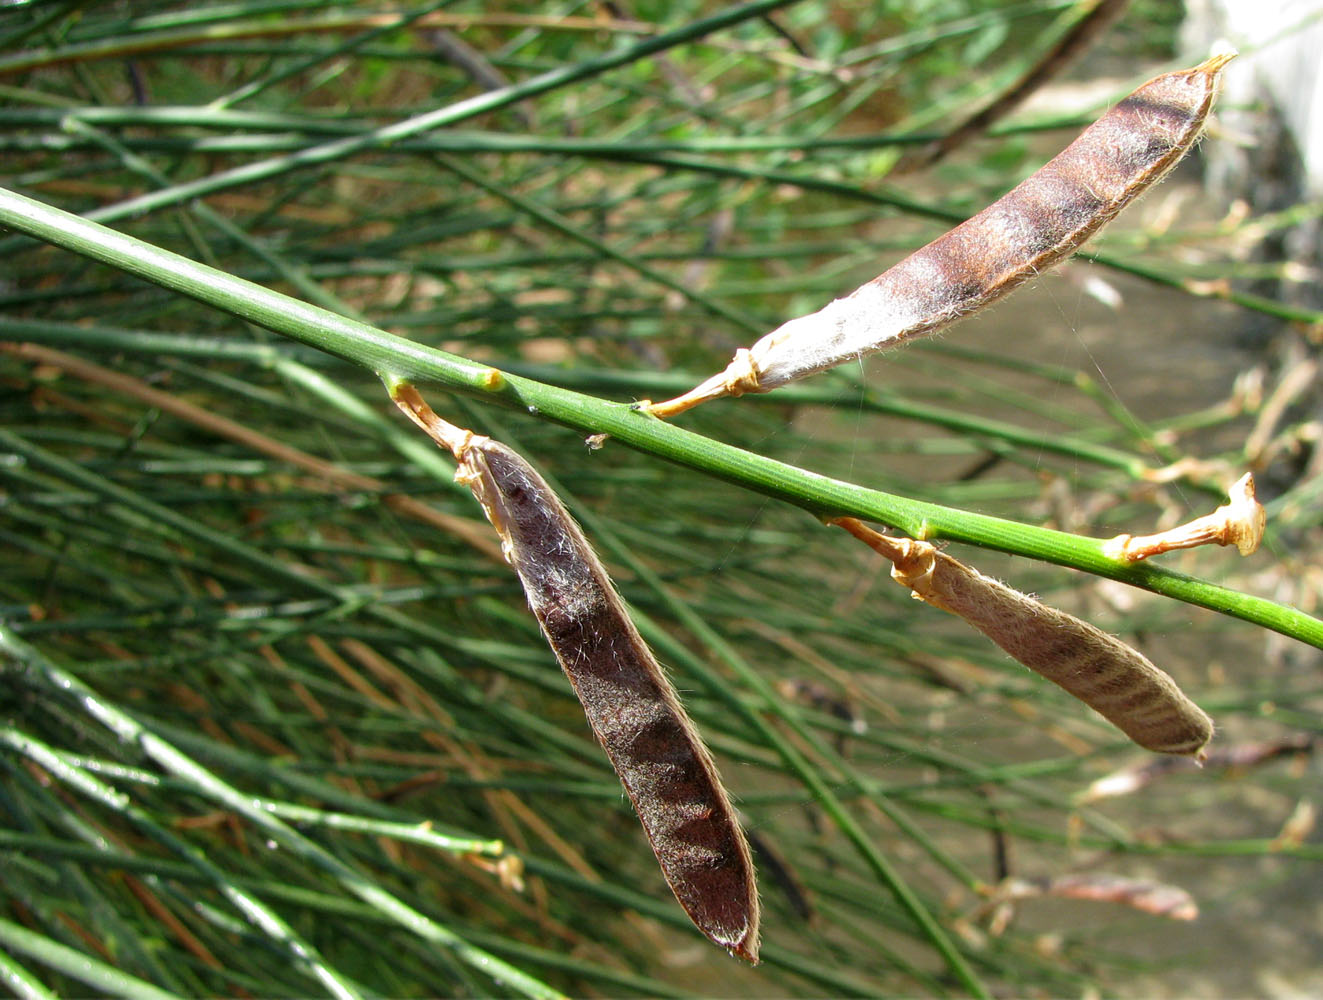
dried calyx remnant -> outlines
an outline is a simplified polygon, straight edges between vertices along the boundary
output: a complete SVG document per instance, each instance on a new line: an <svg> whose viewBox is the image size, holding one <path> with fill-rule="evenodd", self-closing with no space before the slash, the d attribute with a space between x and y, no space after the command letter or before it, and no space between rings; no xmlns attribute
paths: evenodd
<svg viewBox="0 0 1323 1000"><path fill-rule="evenodd" d="M641 402L637 407L660 417L671 417L707 400L775 389L792 381L944 327L987 306L1075 252L1119 212L1160 179L1198 142L1214 100L1220 71L1235 54L1216 54L1197 67L1156 77L1116 105L1055 158L992 205L845 297L810 315L790 320L746 349L739 349L729 367L685 394L663 403Z"/></svg>
<svg viewBox="0 0 1323 1000"><path fill-rule="evenodd" d="M927 603L965 619L1023 665L1050 680L1106 718L1139 745L1152 751L1201 758L1214 730L1210 718L1179 690L1174 681L1137 651L1095 627L987 577L924 542L882 535L853 518L844 517L831 520L893 562L892 576Z"/></svg>
<svg viewBox="0 0 1323 1000"><path fill-rule="evenodd" d="M667 881L693 922L709 939L753 964L758 960L759 905L750 848L710 756L686 714L672 685L638 632L595 553L548 483L519 455L505 445L442 421L408 383L393 384L390 395L403 412L457 459L456 480L470 487L501 539L503 551L520 578L530 606L636 810Z"/></svg>
<svg viewBox="0 0 1323 1000"><path fill-rule="evenodd" d="M1103 544L1103 553L1122 562L1135 562L1173 550L1212 544L1224 546L1235 545L1241 555L1247 556L1258 550L1266 525L1266 511L1257 499L1255 483L1251 473L1247 473L1228 490L1230 502L1209 514L1163 532L1146 536L1118 535Z"/></svg>

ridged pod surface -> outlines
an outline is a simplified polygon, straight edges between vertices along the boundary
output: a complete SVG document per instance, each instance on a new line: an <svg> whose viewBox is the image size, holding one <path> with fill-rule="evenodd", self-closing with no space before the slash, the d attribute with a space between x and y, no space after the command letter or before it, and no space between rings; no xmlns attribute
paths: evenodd
<svg viewBox="0 0 1323 1000"><path fill-rule="evenodd" d="M667 417L719 396L768 391L800 378L937 330L990 304L1072 254L1137 197L1163 177L1198 142L1215 98L1220 71L1233 56L1219 53L1197 67L1156 77L1113 107L1060 154L996 202L845 297L812 314L791 320L738 353L728 368L677 399L643 407L656 416Z"/></svg>

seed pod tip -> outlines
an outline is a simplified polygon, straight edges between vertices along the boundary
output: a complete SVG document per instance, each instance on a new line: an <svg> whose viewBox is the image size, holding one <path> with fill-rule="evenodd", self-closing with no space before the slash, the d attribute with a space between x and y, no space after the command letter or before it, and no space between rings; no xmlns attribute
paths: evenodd
<svg viewBox="0 0 1323 1000"><path fill-rule="evenodd" d="M1220 72L1226 65L1239 56L1238 50L1226 39L1219 39L1213 43L1209 58L1194 69L1211 75Z"/></svg>

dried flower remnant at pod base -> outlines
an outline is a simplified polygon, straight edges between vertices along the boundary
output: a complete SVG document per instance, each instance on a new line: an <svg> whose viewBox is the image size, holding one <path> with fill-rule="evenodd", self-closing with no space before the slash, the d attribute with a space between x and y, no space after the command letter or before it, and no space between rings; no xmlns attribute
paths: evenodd
<svg viewBox="0 0 1323 1000"><path fill-rule="evenodd" d="M882 535L852 517L831 520L893 562L892 576L925 602L963 618L1019 662L1054 683L1099 713L1141 747L1155 752L1191 756L1200 761L1214 731L1210 718L1181 691L1171 678L1134 649L1095 627L981 574L925 542Z"/></svg>
<svg viewBox="0 0 1323 1000"><path fill-rule="evenodd" d="M683 708L677 694L631 620L595 553L550 486L520 455L504 445L445 422L434 413L411 386L401 383L390 389L396 405L439 444L451 450L458 462L456 480L469 486L501 538L504 553L521 580L528 602L639 816L667 882L693 922L710 940L750 963L758 963L759 907L750 848L711 758Z"/></svg>
<svg viewBox="0 0 1323 1000"><path fill-rule="evenodd" d="M995 203L843 298L810 315L790 320L746 349L740 349L727 369L677 398L660 403L640 402L638 408L665 419L711 399L773 390L792 381L940 329L991 304L1076 251L1118 213L1171 170L1199 139L1214 101L1220 72L1235 53L1218 53L1192 69L1161 75L1136 90L1087 129L1064 151Z"/></svg>
<svg viewBox="0 0 1323 1000"><path fill-rule="evenodd" d="M1234 545L1242 556L1252 555L1259 548L1266 526L1266 511L1258 501L1252 473L1247 473L1228 490L1230 503L1217 508L1214 512L1169 530L1146 536L1119 535L1104 543L1103 552L1111 558L1125 562L1135 562L1170 551L1212 544L1224 546Z"/></svg>

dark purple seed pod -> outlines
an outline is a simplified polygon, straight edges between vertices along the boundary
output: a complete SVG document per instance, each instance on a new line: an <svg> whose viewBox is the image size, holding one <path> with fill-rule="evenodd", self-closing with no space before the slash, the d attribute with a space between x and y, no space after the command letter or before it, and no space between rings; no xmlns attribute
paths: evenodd
<svg viewBox="0 0 1323 1000"><path fill-rule="evenodd" d="M553 490L528 462L509 447L442 422L409 386L396 386L393 395L398 405L436 440L453 451L459 464L455 478L469 486L501 538L503 553L520 578L531 610L584 708L589 723L615 769L641 821L668 884L696 926L715 943L754 965L758 962L759 910L754 868L748 843L710 756L655 657L638 632L596 554Z"/></svg>

